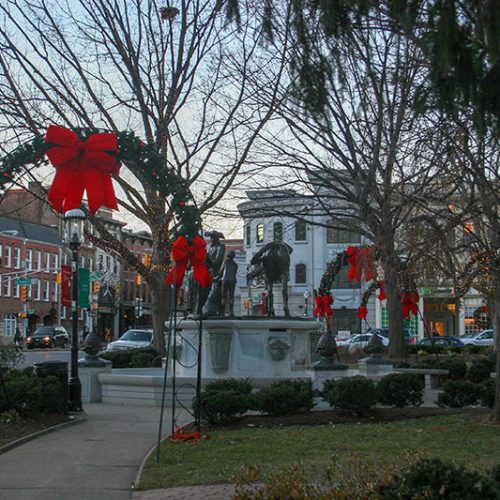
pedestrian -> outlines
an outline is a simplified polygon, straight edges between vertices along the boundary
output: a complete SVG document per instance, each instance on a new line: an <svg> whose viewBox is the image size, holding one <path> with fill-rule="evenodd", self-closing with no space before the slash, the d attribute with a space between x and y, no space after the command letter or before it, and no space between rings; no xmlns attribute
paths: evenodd
<svg viewBox="0 0 500 500"><path fill-rule="evenodd" d="M17 351L21 350L22 352L22 337L20 332L19 327L16 327L14 338L14 342L16 350Z"/></svg>
<svg viewBox="0 0 500 500"><path fill-rule="evenodd" d="M111 328L107 327L105 329L105 341L109 343L110 342L113 340L113 336Z"/></svg>
<svg viewBox="0 0 500 500"><path fill-rule="evenodd" d="M434 328L432 336L434 337L438 337L440 336L437 330L435 329Z"/></svg>

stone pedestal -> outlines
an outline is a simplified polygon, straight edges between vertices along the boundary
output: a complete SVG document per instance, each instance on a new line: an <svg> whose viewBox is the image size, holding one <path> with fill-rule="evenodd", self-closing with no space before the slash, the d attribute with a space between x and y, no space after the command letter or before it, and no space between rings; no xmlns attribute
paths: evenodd
<svg viewBox="0 0 500 500"><path fill-rule="evenodd" d="M389 361L379 355L372 355L368 357L358 360L359 374L365 376L369 378L377 378L382 377L388 374L393 372L393 364Z"/></svg>
<svg viewBox="0 0 500 500"><path fill-rule="evenodd" d="M89 361L90 356L80 359L78 363L79 367L79 377L82 388L82 402L84 403L101 402L101 386L97 376L100 374L107 373L111 373L112 369L112 363L109 361L97 358L98 361L91 359Z"/></svg>
<svg viewBox="0 0 500 500"><path fill-rule="evenodd" d="M323 385L326 380L337 380L341 378L347 377L351 377L359 374L357 369L335 369L331 370L323 369L316 369L314 368L308 372L313 384L313 389L321 391L323 389Z"/></svg>

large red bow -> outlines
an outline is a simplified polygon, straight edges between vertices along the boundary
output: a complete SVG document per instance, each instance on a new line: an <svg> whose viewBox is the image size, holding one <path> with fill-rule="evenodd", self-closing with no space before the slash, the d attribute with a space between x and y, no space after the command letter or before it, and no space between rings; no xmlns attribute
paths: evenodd
<svg viewBox="0 0 500 500"><path fill-rule="evenodd" d="M186 269L189 263L193 266L194 278L203 288L209 288L212 282L212 278L205 264L208 254L205 240L197 235L194 239L191 247L186 237L180 236L174 243L172 247L172 255L175 265L170 272L165 283L170 284L174 284L174 272L175 274L175 284L179 288L182 284Z"/></svg>
<svg viewBox="0 0 500 500"><path fill-rule="evenodd" d="M118 209L110 174L118 174L120 165L116 155L119 151L117 133L104 133L91 135L85 142L81 142L75 132L60 126L51 125L47 130L46 142L55 145L45 153L56 169L56 174L50 190L48 199L54 209L61 212L81 207L83 195L86 189L90 213L94 214L102 205L112 209Z"/></svg>
<svg viewBox="0 0 500 500"><path fill-rule="evenodd" d="M419 295L417 292L413 292L407 293L408 292L403 292L401 301L403 305L403 318L410 318L410 312L417 316L418 310Z"/></svg>
<svg viewBox="0 0 500 500"><path fill-rule="evenodd" d="M376 278L375 260L374 257L373 247L363 247L361 248L350 246L346 249L349 256L349 262L351 265L348 276L349 281L353 281L354 279L360 283L362 278L364 272L366 282Z"/></svg>
<svg viewBox="0 0 500 500"><path fill-rule="evenodd" d="M316 307L314 313L314 317L320 316L318 317L332 316L333 312L331 306L333 304L334 300L331 294L327 294L323 295L317 295L315 299Z"/></svg>

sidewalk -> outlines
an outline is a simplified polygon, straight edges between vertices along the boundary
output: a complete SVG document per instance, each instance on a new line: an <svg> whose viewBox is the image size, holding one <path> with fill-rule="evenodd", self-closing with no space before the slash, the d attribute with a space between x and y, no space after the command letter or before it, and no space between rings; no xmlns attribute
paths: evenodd
<svg viewBox="0 0 500 500"><path fill-rule="evenodd" d="M88 417L86 421L42 436L0 455L0 500L129 500L132 496L131 487L139 467L146 453L156 444L160 412L159 408L110 405L95 403L83 406ZM165 436L169 434L170 426L170 415L166 410L163 427Z"/></svg>

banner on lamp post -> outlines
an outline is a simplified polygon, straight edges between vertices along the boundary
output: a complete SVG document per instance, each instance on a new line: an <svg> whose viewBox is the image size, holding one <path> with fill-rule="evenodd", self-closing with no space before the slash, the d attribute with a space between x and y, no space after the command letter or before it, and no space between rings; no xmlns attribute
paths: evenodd
<svg viewBox="0 0 500 500"><path fill-rule="evenodd" d="M89 308L90 306L89 298L90 290L90 270L86 268L80 268L79 273L79 308Z"/></svg>
<svg viewBox="0 0 500 500"><path fill-rule="evenodd" d="M72 273L72 269L70 265L62 265L61 268L61 302L63 306L67 307L71 307L71 289Z"/></svg>

